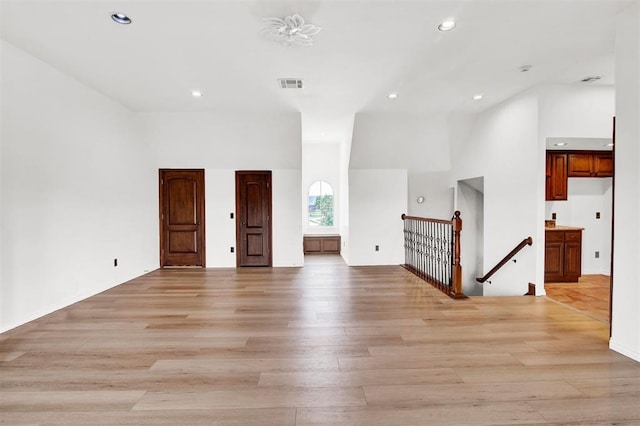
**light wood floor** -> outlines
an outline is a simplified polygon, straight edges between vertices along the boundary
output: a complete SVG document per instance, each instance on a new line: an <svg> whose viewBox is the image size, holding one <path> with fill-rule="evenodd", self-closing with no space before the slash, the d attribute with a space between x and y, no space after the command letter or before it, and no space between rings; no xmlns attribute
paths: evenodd
<svg viewBox="0 0 640 426"><path fill-rule="evenodd" d="M607 349L608 325L541 297L479 297L454 302L418 280L401 267L347 267L342 263L319 258L309 260L304 268L168 270L154 272L0 336L0 424L21 425L395 425L640 424L640 364Z"/></svg>
<svg viewBox="0 0 640 426"><path fill-rule="evenodd" d="M609 322L610 281L610 276L600 275L585 275L580 277L578 282L568 283L545 283L545 290L548 297L556 301L578 310L595 319L600 321Z"/></svg>

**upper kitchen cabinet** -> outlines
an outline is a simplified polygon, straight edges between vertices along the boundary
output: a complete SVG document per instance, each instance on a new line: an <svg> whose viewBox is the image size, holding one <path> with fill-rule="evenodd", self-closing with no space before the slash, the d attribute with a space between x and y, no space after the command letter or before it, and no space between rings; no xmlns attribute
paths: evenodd
<svg viewBox="0 0 640 426"><path fill-rule="evenodd" d="M546 201L561 200L567 200L568 189L567 172L567 166L568 154L560 152L547 151L546 158Z"/></svg>
<svg viewBox="0 0 640 426"><path fill-rule="evenodd" d="M584 152L568 153L568 177L613 177L613 156L612 152L590 151L592 152Z"/></svg>

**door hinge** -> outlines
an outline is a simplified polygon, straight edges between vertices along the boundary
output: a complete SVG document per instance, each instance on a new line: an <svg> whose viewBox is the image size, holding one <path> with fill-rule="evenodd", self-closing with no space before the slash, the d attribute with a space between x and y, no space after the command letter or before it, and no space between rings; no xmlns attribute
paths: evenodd
<svg viewBox="0 0 640 426"><path fill-rule="evenodd" d="M164 184L164 179L161 179L161 184Z"/></svg>
<svg viewBox="0 0 640 426"><path fill-rule="evenodd" d="M271 187L270 186L270 184L268 183L266 183L267 188Z"/></svg>

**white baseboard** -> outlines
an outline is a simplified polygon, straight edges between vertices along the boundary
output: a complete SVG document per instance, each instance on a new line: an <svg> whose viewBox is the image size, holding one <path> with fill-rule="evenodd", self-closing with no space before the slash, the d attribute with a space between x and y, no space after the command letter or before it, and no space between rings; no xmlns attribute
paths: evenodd
<svg viewBox="0 0 640 426"><path fill-rule="evenodd" d="M636 361L640 362L640 353L638 350L632 349L618 343L611 339L609 346L610 349L630 358Z"/></svg>

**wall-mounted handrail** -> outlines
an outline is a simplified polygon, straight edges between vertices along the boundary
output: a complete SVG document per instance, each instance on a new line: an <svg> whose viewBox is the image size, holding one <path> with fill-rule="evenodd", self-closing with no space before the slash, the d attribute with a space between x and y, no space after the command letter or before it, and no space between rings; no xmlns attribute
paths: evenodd
<svg viewBox="0 0 640 426"><path fill-rule="evenodd" d="M530 236L523 240L510 252L493 268L486 274L482 277L475 278L480 283L484 283L494 274L501 268L514 256L527 245L530 246L533 244L533 238Z"/></svg>

